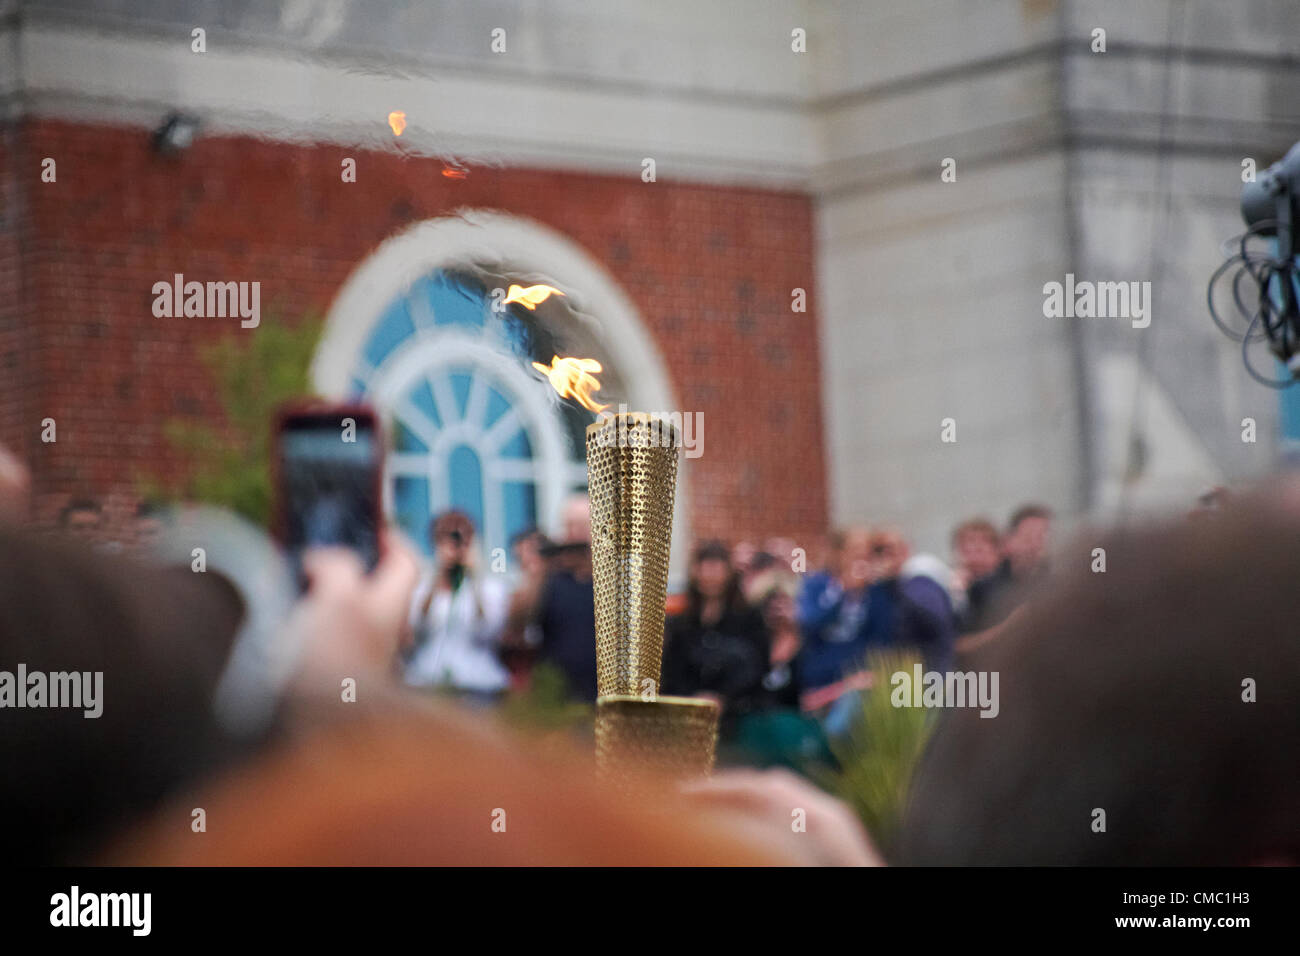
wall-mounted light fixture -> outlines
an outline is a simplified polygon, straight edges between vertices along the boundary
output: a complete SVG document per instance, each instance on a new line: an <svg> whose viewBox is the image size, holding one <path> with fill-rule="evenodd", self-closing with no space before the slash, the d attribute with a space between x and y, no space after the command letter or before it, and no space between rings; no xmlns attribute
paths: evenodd
<svg viewBox="0 0 1300 956"><path fill-rule="evenodd" d="M163 155L175 154L183 151L191 146L197 134L200 121L195 117L178 112L172 112L154 132L152 142L155 150Z"/></svg>

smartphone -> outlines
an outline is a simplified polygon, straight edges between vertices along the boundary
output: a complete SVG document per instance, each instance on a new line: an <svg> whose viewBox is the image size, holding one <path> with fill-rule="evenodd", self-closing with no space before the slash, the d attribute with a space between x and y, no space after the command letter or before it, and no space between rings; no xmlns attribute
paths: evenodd
<svg viewBox="0 0 1300 956"><path fill-rule="evenodd" d="M337 545L356 551L367 571L373 570L380 557L382 442L374 411L363 405L309 405L281 409L273 433L272 457L275 488L276 533L287 553L300 590L306 587L301 560L304 550Z"/></svg>

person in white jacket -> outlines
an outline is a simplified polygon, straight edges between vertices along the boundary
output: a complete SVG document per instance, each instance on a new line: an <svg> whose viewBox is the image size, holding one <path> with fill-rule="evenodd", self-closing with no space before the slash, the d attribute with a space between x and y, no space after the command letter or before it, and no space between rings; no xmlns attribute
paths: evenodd
<svg viewBox="0 0 1300 956"><path fill-rule="evenodd" d="M508 606L508 593L504 583L493 575L482 573L475 558L474 544L475 530L472 520L463 512L452 510L439 515L431 524L430 535L435 551L435 566L415 590L411 611L411 645L407 651L403 678L409 686L450 691L472 702L490 704L498 700L508 686L508 675L497 654Z"/></svg>

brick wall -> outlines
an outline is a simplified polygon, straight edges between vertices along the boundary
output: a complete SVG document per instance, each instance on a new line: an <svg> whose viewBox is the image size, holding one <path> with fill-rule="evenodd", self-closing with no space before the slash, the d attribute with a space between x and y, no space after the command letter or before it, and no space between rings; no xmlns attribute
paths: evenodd
<svg viewBox="0 0 1300 956"><path fill-rule="evenodd" d="M131 507L139 474L178 475L184 466L169 450L160 427L169 416L219 414L199 354L201 345L238 329L237 319L154 319L152 285L182 271L188 278L261 281L263 317L323 314L351 270L382 240L411 223L466 207L493 208L534 219L568 235L611 272L636 304L657 342L684 409L705 413L705 455L688 463L694 535L729 538L780 532L804 539L825 529L827 514L815 296L812 202L800 193L641 181L637 166L626 178L513 168L471 168L464 180L446 178L441 161L327 146L297 146L240 137L204 136L177 158L155 154L147 130L29 120L5 130L0 154L7 194L19 193L22 222L13 223L8 202L0 237L0 439L26 453L35 476L37 519L47 521L70 495L90 494L107 501L111 520ZM47 155L58 161L58 184L40 183L38 162ZM48 416L58 421L58 443L39 443L39 420ZM15 228L21 231L22 293L14 291ZM341 182L342 157L357 158L358 182ZM791 289L808 289L808 312L791 312Z"/></svg>

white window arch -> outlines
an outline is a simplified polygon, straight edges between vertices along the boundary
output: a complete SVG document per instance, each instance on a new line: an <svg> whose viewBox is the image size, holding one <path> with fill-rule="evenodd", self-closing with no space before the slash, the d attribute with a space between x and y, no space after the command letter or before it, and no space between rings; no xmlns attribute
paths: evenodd
<svg viewBox="0 0 1300 956"><path fill-rule="evenodd" d="M510 502L499 493L504 483L533 482L536 524L555 533L561 505L571 489L585 485L585 468L549 387L508 343L486 300L461 306L469 311L449 321L427 288L469 268L485 268L496 274L538 278L564 290L582 328L567 330L598 343L623 393L601 393L602 401L625 402L633 409L654 412L680 410L658 350L632 304L613 278L574 242L539 223L493 211L472 211L420 223L386 240L356 268L332 303L311 372L317 392L331 398L365 397L392 421L396 433L418 441L389 450L386 507L409 528L416 520L409 512L424 490L431 513L458 502L451 456L476 455L481 475L484 545L498 547L517 520L506 515ZM670 579L675 586L682 583L689 532L686 523L688 493L684 468L677 491ZM486 407L489 400L509 414L527 440L529 455L502 454L505 424L496 433ZM410 396L427 385L438 422ZM393 319L394 310L406 312L410 327ZM427 486L401 481L424 476ZM442 419L443 404L455 412Z"/></svg>

